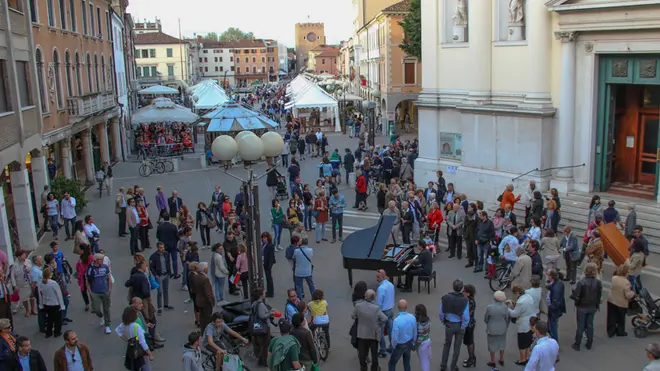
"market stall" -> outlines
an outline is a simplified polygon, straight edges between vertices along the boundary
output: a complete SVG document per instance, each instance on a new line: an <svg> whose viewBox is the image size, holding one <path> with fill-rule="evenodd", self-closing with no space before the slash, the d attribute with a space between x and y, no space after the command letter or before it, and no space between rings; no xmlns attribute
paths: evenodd
<svg viewBox="0 0 660 371"><path fill-rule="evenodd" d="M252 110L247 107L233 101L228 101L216 110L207 114L202 117L204 124L200 123L200 125L206 125L206 133L205 138L206 144L210 145L217 136L222 135L234 135L242 131L247 130L255 132L255 134L260 135L264 132L279 127L278 123L270 119L266 116Z"/></svg>
<svg viewBox="0 0 660 371"><path fill-rule="evenodd" d="M156 151L160 154L176 154L190 150L194 152L194 139L191 125L197 122L199 117L188 108L178 105L168 98L156 98L150 105L140 109L133 114L132 120L135 143L139 155Z"/></svg>
<svg viewBox="0 0 660 371"><path fill-rule="evenodd" d="M205 80L190 88L189 91L192 95L193 106L196 112L217 108L218 107L230 100L230 99L225 90L214 80Z"/></svg>
<svg viewBox="0 0 660 371"><path fill-rule="evenodd" d="M341 126L339 116L339 108L337 100L316 84L299 74L287 87L287 95L290 100L285 106L286 109L291 110L295 118L304 118L305 125L302 126L307 131L333 131L337 132L341 131Z"/></svg>

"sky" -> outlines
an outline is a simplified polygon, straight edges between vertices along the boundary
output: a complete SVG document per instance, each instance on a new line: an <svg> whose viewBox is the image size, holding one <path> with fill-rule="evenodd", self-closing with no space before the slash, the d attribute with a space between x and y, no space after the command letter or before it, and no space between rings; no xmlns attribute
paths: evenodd
<svg viewBox="0 0 660 371"><path fill-rule="evenodd" d="M351 0L281 0L277 1L267 0L130 0L127 11L138 21L160 19L164 33L179 37L178 21L181 20L181 29L183 37L192 37L195 33L202 36L209 32L215 32L219 35L229 27L236 27L245 32L253 32L256 38L269 38L285 44L289 47L295 47L295 23L320 22L324 23L327 44L337 44L342 40L347 40L352 34L352 7ZM221 4L232 4L227 6Z"/></svg>

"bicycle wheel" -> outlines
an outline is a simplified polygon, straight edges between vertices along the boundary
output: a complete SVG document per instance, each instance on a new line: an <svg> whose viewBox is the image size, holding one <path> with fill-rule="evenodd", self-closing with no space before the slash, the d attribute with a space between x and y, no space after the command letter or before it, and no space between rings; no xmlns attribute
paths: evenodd
<svg viewBox="0 0 660 371"><path fill-rule="evenodd" d="M159 161L155 163L154 170L156 173L161 174L165 172L165 166L163 161Z"/></svg>
<svg viewBox="0 0 660 371"><path fill-rule="evenodd" d="M500 291L506 289L509 284L509 276L508 278L509 271L507 267L498 267L496 270L495 275L489 278L489 285L492 291Z"/></svg>
<svg viewBox="0 0 660 371"><path fill-rule="evenodd" d="M164 160L163 163L164 163L165 171L166 172L173 172L174 170L174 166L172 161L168 160Z"/></svg>
<svg viewBox="0 0 660 371"><path fill-rule="evenodd" d="M315 344L319 354L319 358L324 361L326 361L327 360L329 351L325 331L317 331L319 330L315 331Z"/></svg>
<svg viewBox="0 0 660 371"><path fill-rule="evenodd" d="M150 176L153 171L153 168L151 164L147 163L144 163L140 166L139 171L140 175L144 177L146 177Z"/></svg>

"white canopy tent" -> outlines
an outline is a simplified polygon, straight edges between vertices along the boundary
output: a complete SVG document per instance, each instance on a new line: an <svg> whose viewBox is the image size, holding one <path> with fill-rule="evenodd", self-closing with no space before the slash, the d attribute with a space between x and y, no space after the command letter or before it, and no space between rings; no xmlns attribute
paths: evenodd
<svg viewBox="0 0 660 371"><path fill-rule="evenodd" d="M193 123L198 120L198 116L189 109L185 107L176 104L170 99L161 97L153 100L152 104L142 108L133 114L132 119L133 125L167 122L172 122Z"/></svg>
<svg viewBox="0 0 660 371"><path fill-rule="evenodd" d="M138 94L145 95L170 95L179 94L179 90L165 86L159 85L155 85L140 90L139 89Z"/></svg>
<svg viewBox="0 0 660 371"><path fill-rule="evenodd" d="M339 118L339 109L337 100L317 85L299 74L287 87L287 94L292 100L284 106L287 109L293 109L294 116L298 116L298 109L313 108L327 109L335 122L335 132L341 131L341 126Z"/></svg>
<svg viewBox="0 0 660 371"><path fill-rule="evenodd" d="M230 98L222 87L214 80L205 80L190 88L188 92L192 94L193 103L195 110L201 110L212 109L220 106L230 100Z"/></svg>

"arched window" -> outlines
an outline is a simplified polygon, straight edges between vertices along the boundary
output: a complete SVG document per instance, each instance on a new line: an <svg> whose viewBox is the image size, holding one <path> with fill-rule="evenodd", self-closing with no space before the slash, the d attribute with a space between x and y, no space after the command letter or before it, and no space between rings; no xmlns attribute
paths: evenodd
<svg viewBox="0 0 660 371"><path fill-rule="evenodd" d="M106 70L105 59L103 55L102 54L101 61L101 65L102 83L103 91L107 91L106 78Z"/></svg>
<svg viewBox="0 0 660 371"><path fill-rule="evenodd" d="M78 52L76 52L75 55L75 66L74 66L76 73L75 71L76 76L77 92L78 96L82 96L83 94L82 79L81 61Z"/></svg>
<svg viewBox="0 0 660 371"><path fill-rule="evenodd" d="M44 62L42 54L40 49L36 49L35 55L35 59L37 67L37 79L39 92L41 103L42 112L45 113L49 112L49 106L47 98L44 77Z"/></svg>
<svg viewBox="0 0 660 371"><path fill-rule="evenodd" d="M100 90L99 77L99 69L98 56L96 55L94 55L94 68L95 74L96 92L99 92Z"/></svg>
<svg viewBox="0 0 660 371"><path fill-rule="evenodd" d="M65 53L65 74L67 85L67 93L68 97L73 97L74 95L73 87L72 82L72 76L71 65L70 54L68 50L66 50Z"/></svg>
<svg viewBox="0 0 660 371"><path fill-rule="evenodd" d="M56 98L57 106L58 110L63 109L64 105L64 101L62 93L61 84L61 76L59 56L57 50L53 50L53 59L54 79Z"/></svg>
<svg viewBox="0 0 660 371"><path fill-rule="evenodd" d="M86 60L87 68L88 92L91 93L93 92L92 73L92 66L91 57L89 53L87 53Z"/></svg>

